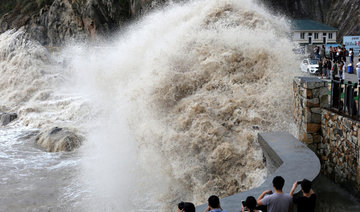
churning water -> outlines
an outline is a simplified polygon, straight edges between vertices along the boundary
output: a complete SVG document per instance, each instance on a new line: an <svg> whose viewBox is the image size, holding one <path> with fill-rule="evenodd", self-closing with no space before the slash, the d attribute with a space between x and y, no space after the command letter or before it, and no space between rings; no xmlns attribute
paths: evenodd
<svg viewBox="0 0 360 212"><path fill-rule="evenodd" d="M172 211L175 204L181 200L202 204L210 194L216 194L223 197L255 186L261 183L266 174L261 151L256 141L258 131L289 130L291 121L292 78L297 67L296 58L292 52L293 46L289 38L289 25L285 19L273 15L250 0L200 0L179 4L173 4L153 12L129 27L112 40L95 46L75 43L64 46L62 51L51 52L29 38L22 29L9 31L0 35L0 110L17 112L19 116L17 121L1 129L0 210L31 211L150 211ZM47 153L33 143L33 135L56 126L74 129L87 138L81 148L71 153Z"/></svg>

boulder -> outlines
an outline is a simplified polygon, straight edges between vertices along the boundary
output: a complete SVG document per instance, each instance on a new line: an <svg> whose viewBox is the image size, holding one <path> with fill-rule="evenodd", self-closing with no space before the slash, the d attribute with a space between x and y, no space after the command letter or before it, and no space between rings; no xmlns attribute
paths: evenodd
<svg viewBox="0 0 360 212"><path fill-rule="evenodd" d="M54 127L46 130L37 135L35 139L35 143L39 145L47 151L51 152L72 151L78 148L82 143L84 139L83 135L82 137L75 129L66 128Z"/></svg>
<svg viewBox="0 0 360 212"><path fill-rule="evenodd" d="M0 112L0 125L4 126L8 124L17 118L17 114L15 113L10 113Z"/></svg>

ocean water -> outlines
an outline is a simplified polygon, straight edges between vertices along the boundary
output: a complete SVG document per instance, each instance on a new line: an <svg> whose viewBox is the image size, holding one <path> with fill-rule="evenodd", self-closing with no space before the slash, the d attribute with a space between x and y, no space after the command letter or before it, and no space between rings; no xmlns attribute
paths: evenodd
<svg viewBox="0 0 360 212"><path fill-rule="evenodd" d="M1 180L0 209L18 211L163 211L173 211L178 201L189 201L199 204L205 202L208 196L214 194L224 197L253 187L262 183L266 174L261 150L256 140L258 132L279 130L290 131L294 128L291 121L292 79L298 68L298 61L292 50L294 46L290 39L290 26L285 18L274 15L251 0L200 0L168 5L151 12L107 40L90 43L71 42L66 44L56 51L49 51L37 42L30 39L23 29L8 31L0 35L0 111L18 112L19 118L9 125L0 129L1 139L0 168ZM65 127L74 130L86 138L83 145L73 152L49 153L33 142L36 134L54 127Z"/></svg>

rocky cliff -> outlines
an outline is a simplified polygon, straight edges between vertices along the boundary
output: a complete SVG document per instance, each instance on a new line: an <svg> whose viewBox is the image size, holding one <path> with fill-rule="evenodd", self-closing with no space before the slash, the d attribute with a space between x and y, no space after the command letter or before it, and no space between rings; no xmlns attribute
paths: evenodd
<svg viewBox="0 0 360 212"><path fill-rule="evenodd" d="M360 35L360 27L359 23L360 19L360 0L293 0L261 0L266 4L271 7L276 11L283 13L290 17L295 18L310 18L324 23L331 26L339 29L339 34L338 39L345 35Z"/></svg>
<svg viewBox="0 0 360 212"><path fill-rule="evenodd" d="M167 2L169 0L2 0L0 7L0 33L10 29L23 27L30 33L31 37L39 41L44 45L57 45L69 39L82 39L93 38L110 33L115 30L118 30L122 25L138 15L143 11L159 3ZM339 39L344 35L360 35L360 29L360 0L262 0L258 0L270 7L276 12L281 13L293 18L309 18L323 22L339 29Z"/></svg>
<svg viewBox="0 0 360 212"><path fill-rule="evenodd" d="M0 20L0 33L10 29L24 27L31 35L35 39L46 45L57 45L70 38L83 39L100 35L104 35L116 29L131 17L132 13L130 9L135 7L131 5L131 0L26 0L24 1L2 0L5 1L0 12L4 13L7 9L9 11L4 14Z"/></svg>

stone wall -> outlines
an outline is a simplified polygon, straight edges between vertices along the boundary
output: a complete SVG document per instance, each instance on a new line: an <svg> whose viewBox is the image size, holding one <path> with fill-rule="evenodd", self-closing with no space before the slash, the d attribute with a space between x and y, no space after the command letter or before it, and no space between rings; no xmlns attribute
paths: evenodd
<svg viewBox="0 0 360 212"><path fill-rule="evenodd" d="M294 93L293 112L293 116L298 127L298 139L302 142L306 144L314 151L315 151L317 145L315 145L321 141L321 108L328 106L328 95L327 82L311 77L295 77L293 84Z"/></svg>
<svg viewBox="0 0 360 212"><path fill-rule="evenodd" d="M328 108L328 94L329 90L328 86L328 82L312 77L295 77L293 84L294 92L293 115L298 127L298 139L305 144L317 154L321 162L321 172L337 183L341 184L349 191L360 197L360 154L359 150L360 134L360 122L340 114L335 111Z"/></svg>
<svg viewBox="0 0 360 212"><path fill-rule="evenodd" d="M360 190L360 180L359 141L360 141L359 136L360 122L337 114L324 108L322 111L322 126L321 128L323 137L321 143L318 144L317 153L322 163L322 172L327 176L328 176L336 182L344 185L350 189Z"/></svg>

